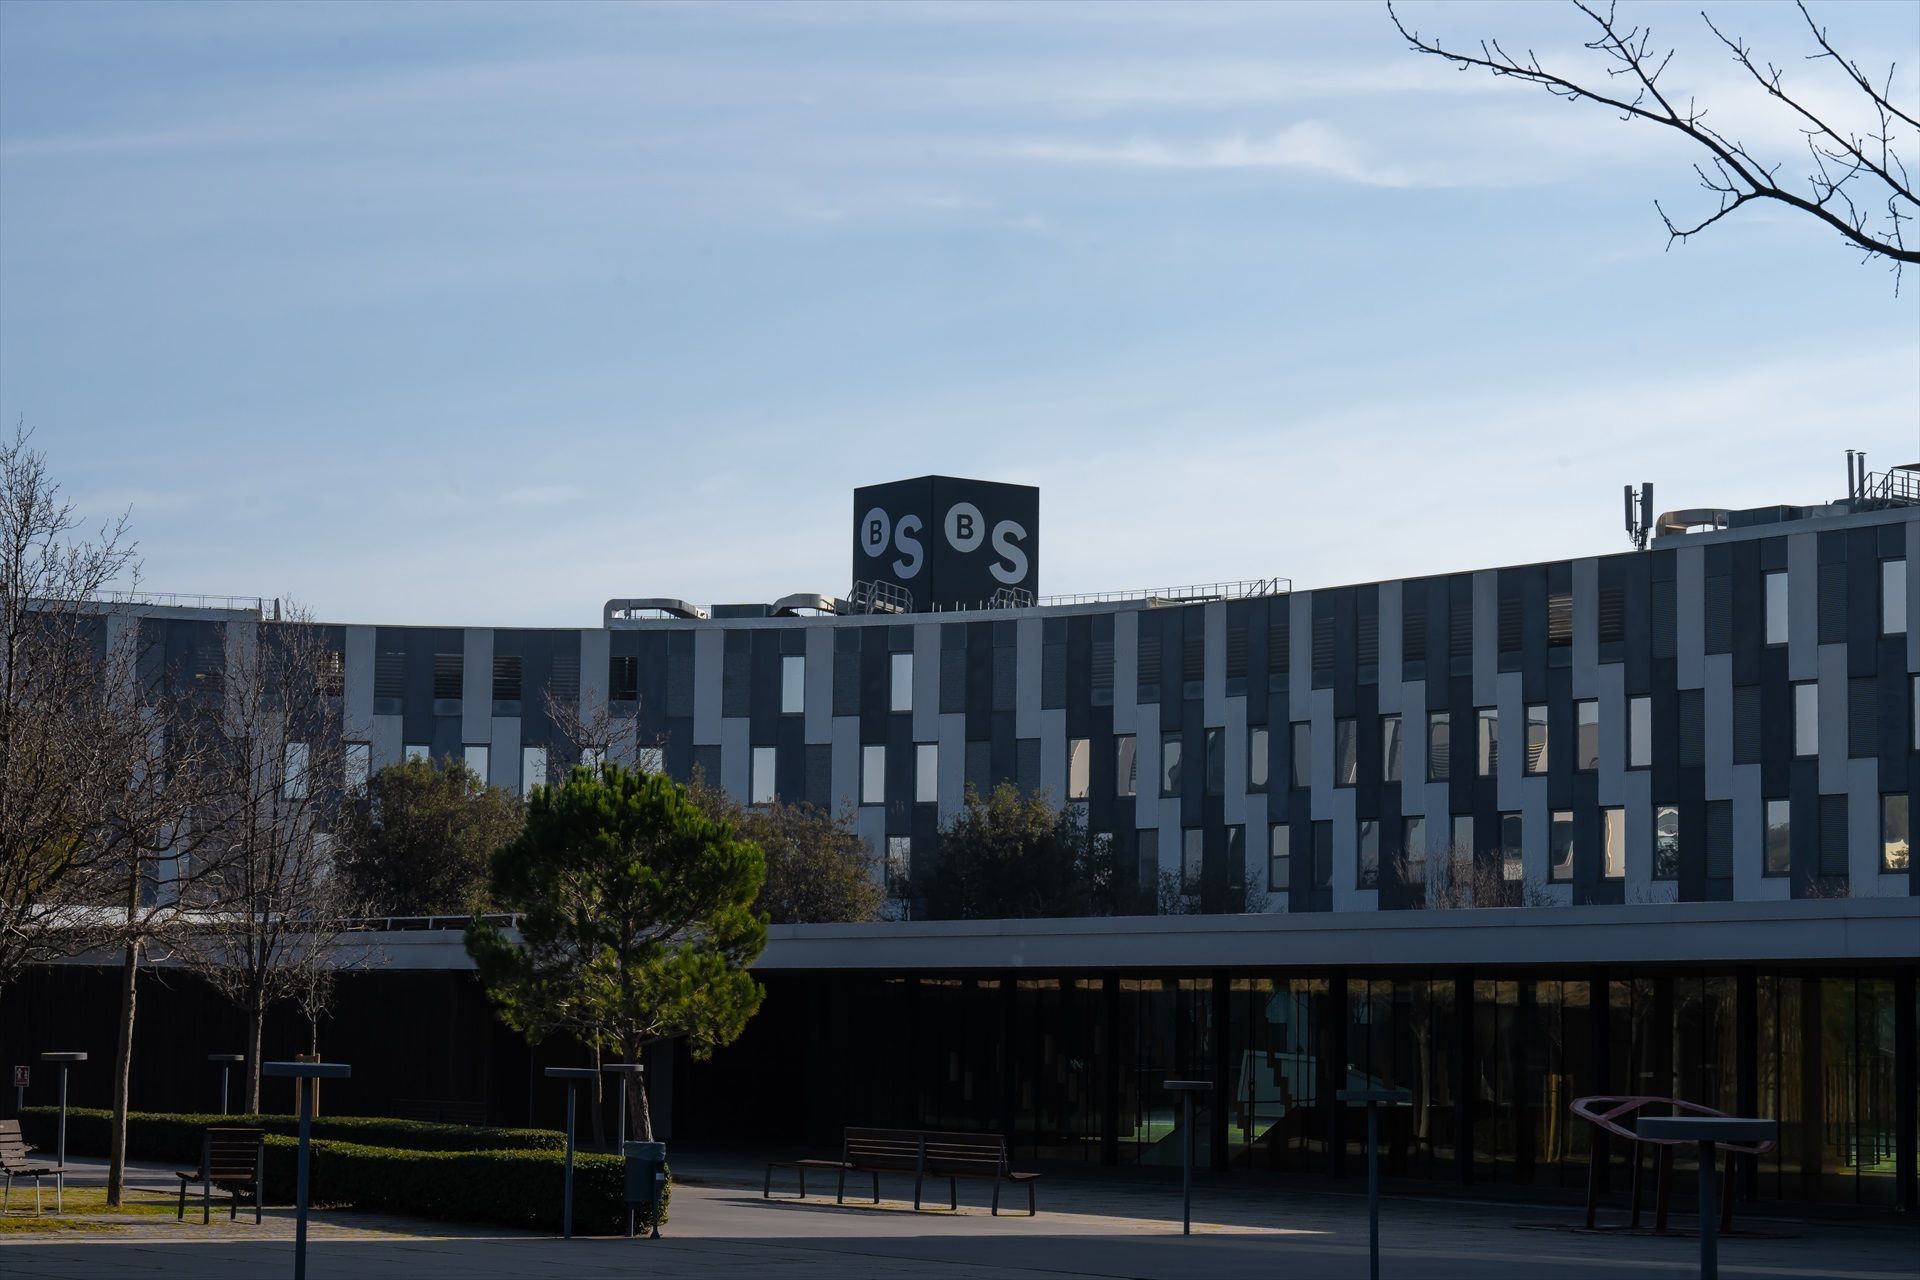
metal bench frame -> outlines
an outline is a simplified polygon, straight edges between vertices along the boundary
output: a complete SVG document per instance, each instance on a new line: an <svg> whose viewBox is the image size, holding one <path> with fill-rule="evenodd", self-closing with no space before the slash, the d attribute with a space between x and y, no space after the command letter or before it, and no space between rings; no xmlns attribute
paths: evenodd
<svg viewBox="0 0 1920 1280"><path fill-rule="evenodd" d="M180 1184L177 1220L183 1221L188 1187L197 1183L203 1187L203 1224L210 1223L211 1199L216 1187L230 1193L230 1221L237 1220L237 1212L244 1195L250 1195L257 1225L261 1220L264 1176L264 1131L259 1129L215 1127L205 1131L200 1168L192 1172L176 1171Z"/></svg>

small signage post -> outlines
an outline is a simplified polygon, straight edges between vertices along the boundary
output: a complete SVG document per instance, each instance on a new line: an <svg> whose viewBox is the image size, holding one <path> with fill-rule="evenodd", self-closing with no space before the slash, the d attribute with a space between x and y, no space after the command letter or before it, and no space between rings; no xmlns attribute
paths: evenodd
<svg viewBox="0 0 1920 1280"><path fill-rule="evenodd" d="M299 1124L296 1185L296 1230L294 1280L304 1280L305 1274L310 1165L310 1134L313 1109L313 1091L319 1079L345 1079L351 1076L350 1064L316 1062L267 1062L260 1065L264 1076L294 1078L299 1096Z"/></svg>
<svg viewBox="0 0 1920 1280"><path fill-rule="evenodd" d="M1716 1151L1718 1143L1746 1144L1772 1141L1778 1138L1778 1122L1761 1118L1690 1115L1641 1117L1636 1124L1636 1132L1644 1138L1691 1141L1699 1145L1699 1172L1700 1280L1718 1280L1717 1256Z"/></svg>
<svg viewBox="0 0 1920 1280"><path fill-rule="evenodd" d="M60 1068L59 1111L57 1138L57 1163L61 1171L56 1174L56 1213L62 1212L65 1165L65 1145L68 1104L68 1070L73 1063L87 1061L87 1052L45 1052L40 1055L43 1061L58 1064ZM16 1068L16 1079L20 1071Z"/></svg>
<svg viewBox="0 0 1920 1280"><path fill-rule="evenodd" d="M1379 1280L1378 1227L1378 1176L1377 1109L1379 1105L1404 1106L1411 1104L1411 1092L1403 1088L1351 1089L1336 1091L1337 1100L1352 1106L1365 1106L1367 1117L1367 1152L1370 1280Z"/></svg>
<svg viewBox="0 0 1920 1280"><path fill-rule="evenodd" d="M24 1112L24 1094L30 1083L31 1069L26 1065L14 1065L12 1072L12 1084L16 1091L16 1116Z"/></svg>
<svg viewBox="0 0 1920 1280"><path fill-rule="evenodd" d="M1213 1091L1213 1082L1194 1080L1167 1080L1164 1086L1169 1090L1181 1094L1183 1105L1183 1236L1190 1235L1191 1215L1191 1188L1194 1152L1193 1117L1193 1098L1196 1093Z"/></svg>
<svg viewBox="0 0 1920 1280"><path fill-rule="evenodd" d="M572 1234L576 1099L577 1087L581 1082L595 1080L598 1074L593 1068L548 1067L544 1072L547 1077L567 1081L567 1101L566 1142L563 1188L563 1238L570 1239Z"/></svg>

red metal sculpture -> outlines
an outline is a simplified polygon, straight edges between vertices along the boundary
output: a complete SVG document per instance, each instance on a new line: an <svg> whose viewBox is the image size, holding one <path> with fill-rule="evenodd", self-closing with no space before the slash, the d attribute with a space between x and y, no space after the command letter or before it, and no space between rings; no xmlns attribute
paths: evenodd
<svg viewBox="0 0 1920 1280"><path fill-rule="evenodd" d="M1672 1180L1672 1160L1675 1141L1644 1138L1632 1127L1632 1120L1647 1108L1661 1108L1652 1113L1658 1115L1684 1114L1725 1117L1728 1113L1684 1100L1654 1096L1598 1095L1574 1099L1569 1108L1572 1114L1592 1124L1595 1130L1591 1142L1585 1225L1591 1231L1596 1225L1599 1172L1606 1155L1606 1134L1613 1134L1628 1141L1633 1158L1630 1229L1638 1229L1641 1221L1642 1151L1648 1147L1658 1148L1656 1180L1655 1232L1666 1231ZM1731 1230L1732 1180L1735 1161L1729 1158L1723 1175L1720 1232ZM1731 1154L1756 1155L1772 1150L1775 1144L1770 1141L1752 1145L1725 1144L1721 1149Z"/></svg>

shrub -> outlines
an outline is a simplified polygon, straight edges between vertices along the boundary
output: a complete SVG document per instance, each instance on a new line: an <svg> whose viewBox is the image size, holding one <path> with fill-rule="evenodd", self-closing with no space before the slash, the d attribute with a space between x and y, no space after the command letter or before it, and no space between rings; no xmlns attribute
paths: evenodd
<svg viewBox="0 0 1920 1280"><path fill-rule="evenodd" d="M371 1147L387 1147L429 1152L484 1150L564 1151L564 1133L550 1130L470 1127L381 1117L338 1116L316 1118L312 1123L312 1137L345 1141ZM131 1112L128 1118L128 1154L135 1159L198 1162L205 1128L220 1126L261 1128L271 1135L298 1137L298 1118L284 1114L250 1115L184 1114ZM67 1143L68 1153L105 1156L109 1151L111 1113L103 1109L68 1108ZM56 1147L57 1107L28 1107L21 1114L23 1134L27 1142L48 1153Z"/></svg>
<svg viewBox="0 0 1920 1280"><path fill-rule="evenodd" d="M315 1140L310 1158L310 1199L315 1206L366 1210L556 1232L561 1228L565 1151L539 1150L419 1151L370 1146L335 1140ZM576 1152L574 1180L574 1229L579 1234L616 1234L625 1232L624 1163L620 1156ZM298 1140L275 1135L267 1138L267 1202L288 1203L294 1196ZM651 1222L642 1211L635 1229L650 1230Z"/></svg>

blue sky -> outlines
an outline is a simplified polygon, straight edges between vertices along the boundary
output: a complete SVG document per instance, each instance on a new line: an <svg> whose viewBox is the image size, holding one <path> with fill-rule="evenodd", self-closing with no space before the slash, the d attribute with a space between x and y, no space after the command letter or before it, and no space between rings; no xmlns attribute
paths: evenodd
<svg viewBox="0 0 1920 1280"><path fill-rule="evenodd" d="M1800 217L1758 207L1667 253L1652 201L1699 210L1684 144L1524 86L1461 73L1404 50L1380 5L592 5L49 5L0 4L0 418L27 421L70 491L96 517L131 506L151 589L292 596L337 620L588 625L606 596L666 594L707 602L846 588L853 486L934 471L1041 485L1045 592L1282 575L1305 587L1621 549L1620 484L1652 479L1660 507L1824 500L1844 492L1843 449L1867 448L1876 467L1920 458L1920 273L1903 288ZM1686 5L1622 5L1681 46L1673 82L1712 104L1722 129L1802 166L1792 122L1749 87ZM1489 32L1570 59L1584 34L1571 8L1408 3L1409 20L1460 42ZM1895 92L1920 102L1920 5L1823 3L1816 14L1868 65L1899 61ZM1837 111L1847 100L1785 5L1708 6Z"/></svg>

